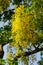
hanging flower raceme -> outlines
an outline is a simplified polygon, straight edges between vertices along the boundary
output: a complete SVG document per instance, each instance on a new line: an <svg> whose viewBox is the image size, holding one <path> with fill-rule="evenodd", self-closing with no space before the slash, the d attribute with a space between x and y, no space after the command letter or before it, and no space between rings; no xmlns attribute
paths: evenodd
<svg viewBox="0 0 43 65"><path fill-rule="evenodd" d="M27 48L27 47L30 43L31 41L32 43L36 42L37 36L35 32L34 33L35 28L35 25L32 20L33 20L33 14L32 16L33 13L32 12L28 13L27 14L26 9L24 5L20 5L19 7L15 8L15 14L12 15L12 31L11 29L12 33L12 36L13 40L12 44L18 48L18 49ZM33 41L33 39L34 39L34 40Z"/></svg>

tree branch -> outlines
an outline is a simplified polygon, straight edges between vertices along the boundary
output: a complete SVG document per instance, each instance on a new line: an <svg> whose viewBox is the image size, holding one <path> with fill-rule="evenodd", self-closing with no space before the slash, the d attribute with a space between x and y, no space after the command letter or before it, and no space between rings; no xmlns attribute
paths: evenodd
<svg viewBox="0 0 43 65"><path fill-rule="evenodd" d="M3 58L4 53L3 48L1 43L0 45L0 58Z"/></svg>
<svg viewBox="0 0 43 65"><path fill-rule="evenodd" d="M43 51L43 48L35 48L37 49L27 52L21 54L24 56L29 56L36 53L40 51ZM14 58L15 59L20 58L22 56L20 55L19 55Z"/></svg>
<svg viewBox="0 0 43 65"><path fill-rule="evenodd" d="M36 53L40 51L43 51L43 48L37 48L34 50L29 52L25 52L25 56L28 56Z"/></svg>

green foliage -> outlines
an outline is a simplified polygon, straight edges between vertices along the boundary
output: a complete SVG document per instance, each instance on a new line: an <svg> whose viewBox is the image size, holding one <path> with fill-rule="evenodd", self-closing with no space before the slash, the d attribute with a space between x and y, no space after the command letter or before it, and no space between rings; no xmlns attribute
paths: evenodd
<svg viewBox="0 0 43 65"><path fill-rule="evenodd" d="M4 64L13 65L18 65L18 61L14 60L9 60L5 59L7 60L0 59L0 65L6 65Z"/></svg>
<svg viewBox="0 0 43 65"><path fill-rule="evenodd" d="M20 3L21 2L23 1L21 0L13 0L13 6L14 4L19 5Z"/></svg>
<svg viewBox="0 0 43 65"><path fill-rule="evenodd" d="M43 59L42 57L40 61L38 61L38 65L43 65Z"/></svg>
<svg viewBox="0 0 43 65"><path fill-rule="evenodd" d="M0 60L0 65L5 65L5 60L1 59Z"/></svg>
<svg viewBox="0 0 43 65"><path fill-rule="evenodd" d="M10 65L18 65L18 61L13 60L9 60L6 62Z"/></svg>
<svg viewBox="0 0 43 65"><path fill-rule="evenodd" d="M7 1L9 0L0 0L0 11L5 10L8 6L9 8L9 6L11 2L11 0Z"/></svg>
<svg viewBox="0 0 43 65"><path fill-rule="evenodd" d="M10 42L11 40L10 41L11 33L11 24L9 25L4 26L4 29L2 26L0 29L0 44L5 44Z"/></svg>

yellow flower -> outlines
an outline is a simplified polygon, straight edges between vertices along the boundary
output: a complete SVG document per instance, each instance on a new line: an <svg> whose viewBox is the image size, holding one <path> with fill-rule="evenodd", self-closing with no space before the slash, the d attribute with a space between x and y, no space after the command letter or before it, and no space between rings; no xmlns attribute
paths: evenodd
<svg viewBox="0 0 43 65"><path fill-rule="evenodd" d="M14 47L15 45L18 50L20 47L23 48L27 48L27 46L31 43L29 42L34 42L32 43L36 42L36 40L37 36L34 34L33 33L35 30L35 25L33 21L32 22L33 18L33 15L29 15L33 13L26 13L25 11L26 7L25 9L24 5L20 5L19 7L15 9L15 13L16 14L12 15L12 31L11 29L12 33L13 43ZM14 16L15 16L15 17L14 18ZM32 37L33 37L33 38L32 39ZM33 41L33 39L34 39L34 40ZM15 41L15 42L14 43L14 41ZM19 53L19 52L18 51L18 53Z"/></svg>

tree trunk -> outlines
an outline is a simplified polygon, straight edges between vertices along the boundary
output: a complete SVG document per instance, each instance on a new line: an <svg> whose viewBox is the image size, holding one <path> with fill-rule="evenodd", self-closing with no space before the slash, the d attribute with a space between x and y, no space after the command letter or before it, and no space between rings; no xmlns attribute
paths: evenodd
<svg viewBox="0 0 43 65"><path fill-rule="evenodd" d="M0 59L2 59L4 54L3 47L1 43L0 45Z"/></svg>

